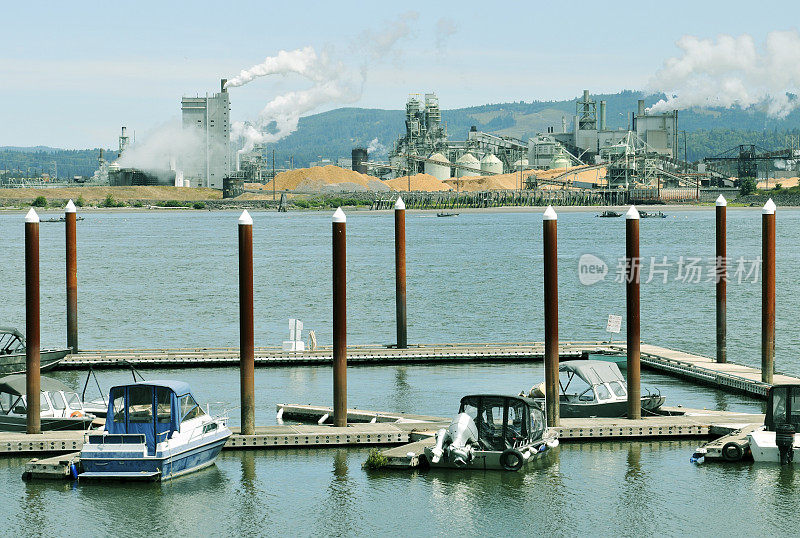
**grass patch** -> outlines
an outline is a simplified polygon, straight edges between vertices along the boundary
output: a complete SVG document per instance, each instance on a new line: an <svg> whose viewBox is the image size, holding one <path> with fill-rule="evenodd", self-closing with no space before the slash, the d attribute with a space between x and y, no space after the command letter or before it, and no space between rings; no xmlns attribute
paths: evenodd
<svg viewBox="0 0 800 538"><path fill-rule="evenodd" d="M381 469L388 466L389 461L387 457L383 455L381 451L376 448L371 448L368 455L366 461L362 464L362 468L369 470L374 470Z"/></svg>

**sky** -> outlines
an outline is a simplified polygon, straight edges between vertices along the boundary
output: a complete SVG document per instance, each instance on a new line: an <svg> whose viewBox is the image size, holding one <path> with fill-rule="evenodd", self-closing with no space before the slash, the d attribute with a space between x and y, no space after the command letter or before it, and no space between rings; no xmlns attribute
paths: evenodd
<svg viewBox="0 0 800 538"><path fill-rule="evenodd" d="M773 2L768 9L756 9L750 2L612 2L515 2L491 3L462 0L458 2L208 2L197 0L190 2L4 2L0 7L0 106L0 145L28 146L41 145L68 148L114 147L122 124L140 135L180 116L180 96L218 92L220 78L229 78L279 52L310 46L363 73L360 96L348 103L327 103L309 113L345 106L402 109L409 93L437 92L443 109L502 102L574 98L586 87L594 94L644 88L667 59L678 54L677 42L684 34L711 39L720 34L749 34L759 42L771 31L792 29L792 17L776 16L796 12L795 2ZM275 96L310 85L296 74L258 79L231 91L232 120L252 119ZM390 48L382 47L382 38L405 27L409 30Z"/></svg>

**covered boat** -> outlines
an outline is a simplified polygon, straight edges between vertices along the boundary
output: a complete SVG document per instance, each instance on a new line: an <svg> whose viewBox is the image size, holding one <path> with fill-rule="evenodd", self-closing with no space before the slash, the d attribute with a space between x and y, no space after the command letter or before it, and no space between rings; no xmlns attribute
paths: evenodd
<svg viewBox="0 0 800 538"><path fill-rule="evenodd" d="M427 464L432 467L491 470L504 470L517 471L527 464L540 459L558 445L557 432L547 427L541 404L531 399L517 396L491 395L469 395L461 399L459 412L448 428L442 428L436 433L434 446L425 448L424 454Z"/></svg>
<svg viewBox="0 0 800 538"><path fill-rule="evenodd" d="M26 372L26 348L25 339L22 333L16 329L11 327L0 327L0 375L6 375L20 373ZM43 373L55 367L70 351L70 349L40 349L40 368Z"/></svg>
<svg viewBox="0 0 800 538"><path fill-rule="evenodd" d="M561 418L577 418L600 417L616 418L627 415L627 401L628 395L625 379L616 363L596 360L575 360L559 363L559 413ZM642 395L642 414L655 413L663 404L666 398L658 393ZM529 395L544 403L543 387L538 386L531 389Z"/></svg>
<svg viewBox="0 0 800 538"><path fill-rule="evenodd" d="M768 401L764 425L750 433L748 437L750 451L755 462L779 462L783 464L791 463L800 450L800 404L800 385L777 385L770 388L768 394Z"/></svg>
<svg viewBox="0 0 800 538"><path fill-rule="evenodd" d="M40 379L40 399L41 431L72 430L88 430L95 418L93 414L87 413L77 393L72 389L58 380L43 376ZM15 374L0 378L0 431L9 432L25 432L27 425L27 407L26 378L25 374Z"/></svg>
<svg viewBox="0 0 800 538"><path fill-rule="evenodd" d="M165 480L212 465L231 433L222 417L211 417L198 404L187 383L178 381L143 381L115 387L110 390L105 430L102 434L88 434L80 458L84 470L78 479L130 479Z"/></svg>

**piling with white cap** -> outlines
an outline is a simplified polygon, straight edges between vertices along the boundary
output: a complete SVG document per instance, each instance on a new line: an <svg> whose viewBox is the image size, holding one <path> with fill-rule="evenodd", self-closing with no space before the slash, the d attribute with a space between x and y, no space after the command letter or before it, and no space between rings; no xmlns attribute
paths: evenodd
<svg viewBox="0 0 800 538"><path fill-rule="evenodd" d="M726 226L726 217L727 201L721 193L716 201L716 317L716 362L721 363L726 363L726 307L727 265Z"/></svg>
<svg viewBox="0 0 800 538"><path fill-rule="evenodd" d="M246 435L253 435L255 430L254 366L254 320L253 297L253 239L252 231L253 219L245 209L238 220L239 272L240 332L240 387L241 409L241 434Z"/></svg>
<svg viewBox="0 0 800 538"><path fill-rule="evenodd" d="M641 419L640 357L640 272L641 268L639 230L640 214L632 204L626 214L626 290L627 372L628 408L628 419Z"/></svg>
<svg viewBox="0 0 800 538"><path fill-rule="evenodd" d="M76 208L71 198L65 207L65 228L66 284L67 346L74 353L78 352L77 288L77 221Z"/></svg>
<svg viewBox="0 0 800 538"><path fill-rule="evenodd" d="M41 386L40 373L40 280L39 253L39 216L32 207L25 217L25 258L26 326L26 395L39 395ZM40 397L27 397L26 433L31 434L37 434L41 433Z"/></svg>
<svg viewBox="0 0 800 538"><path fill-rule="evenodd" d="M559 400L559 378L558 293L557 230L557 215L552 206L548 206L542 216L543 221L544 297L544 310L545 348L544 352L545 370L545 395L547 424L551 427L557 427L560 423Z"/></svg>
<svg viewBox="0 0 800 538"><path fill-rule="evenodd" d="M395 258L396 280L396 310L397 348L402 349L407 348L407 321L406 298L406 245L405 222L405 205L401 197L398 197L394 207L395 235Z"/></svg>
<svg viewBox="0 0 800 538"><path fill-rule="evenodd" d="M332 271L333 313L333 398L334 426L343 427L347 426L347 388L346 297L346 217L342 209L338 208L332 218Z"/></svg>
<svg viewBox="0 0 800 538"><path fill-rule="evenodd" d="M776 206L771 197L762 208L762 255L763 265L762 288L762 382L773 384L775 347L775 266L776 210Z"/></svg>

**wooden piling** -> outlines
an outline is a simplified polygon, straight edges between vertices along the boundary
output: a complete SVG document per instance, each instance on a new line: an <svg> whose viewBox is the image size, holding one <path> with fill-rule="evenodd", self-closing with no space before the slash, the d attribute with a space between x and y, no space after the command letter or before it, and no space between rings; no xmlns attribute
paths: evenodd
<svg viewBox="0 0 800 538"><path fill-rule="evenodd" d="M77 308L77 247L76 243L77 229L76 223L77 219L76 208L72 200L69 200L65 208L66 280L66 299L67 303L66 307L67 321L67 346L73 354L78 352L78 331Z"/></svg>
<svg viewBox="0 0 800 538"><path fill-rule="evenodd" d="M721 194L716 201L716 359L718 363L726 363L726 298L727 276L726 219L726 211L727 201Z"/></svg>
<svg viewBox="0 0 800 538"><path fill-rule="evenodd" d="M347 377L346 308L346 216L339 207L332 217L332 263L333 307L333 396L334 426L343 427L347 425Z"/></svg>
<svg viewBox="0 0 800 538"><path fill-rule="evenodd" d="M252 232L253 219L245 209L238 220L239 270L240 334L240 387L241 409L241 430L243 435L253 435L255 431L254 365L254 321L253 298L253 255Z"/></svg>
<svg viewBox="0 0 800 538"><path fill-rule="evenodd" d="M406 299L406 251L405 228L405 205L401 197L398 197L394 207L395 229L395 258L396 280L396 311L397 347L403 349L407 348L407 322Z"/></svg>
<svg viewBox="0 0 800 538"><path fill-rule="evenodd" d="M545 394L547 425L553 427L559 426L560 422L559 403L559 372L558 303L557 236L557 215L552 206L548 206L543 215L544 290L545 359Z"/></svg>
<svg viewBox="0 0 800 538"><path fill-rule="evenodd" d="M640 273L641 267L639 233L639 213L632 205L626 214L626 304L627 354L627 381L628 403L628 419L641 419L640 357Z"/></svg>
<svg viewBox="0 0 800 538"><path fill-rule="evenodd" d="M39 227L40 219L32 207L25 217L25 265L26 299L26 377L27 410L26 431L29 434L41 434L40 385L40 302Z"/></svg>
<svg viewBox="0 0 800 538"><path fill-rule="evenodd" d="M775 346L775 248L776 226L776 206L770 197L762 210L762 258L763 262L762 297L762 381L766 383L773 383Z"/></svg>

